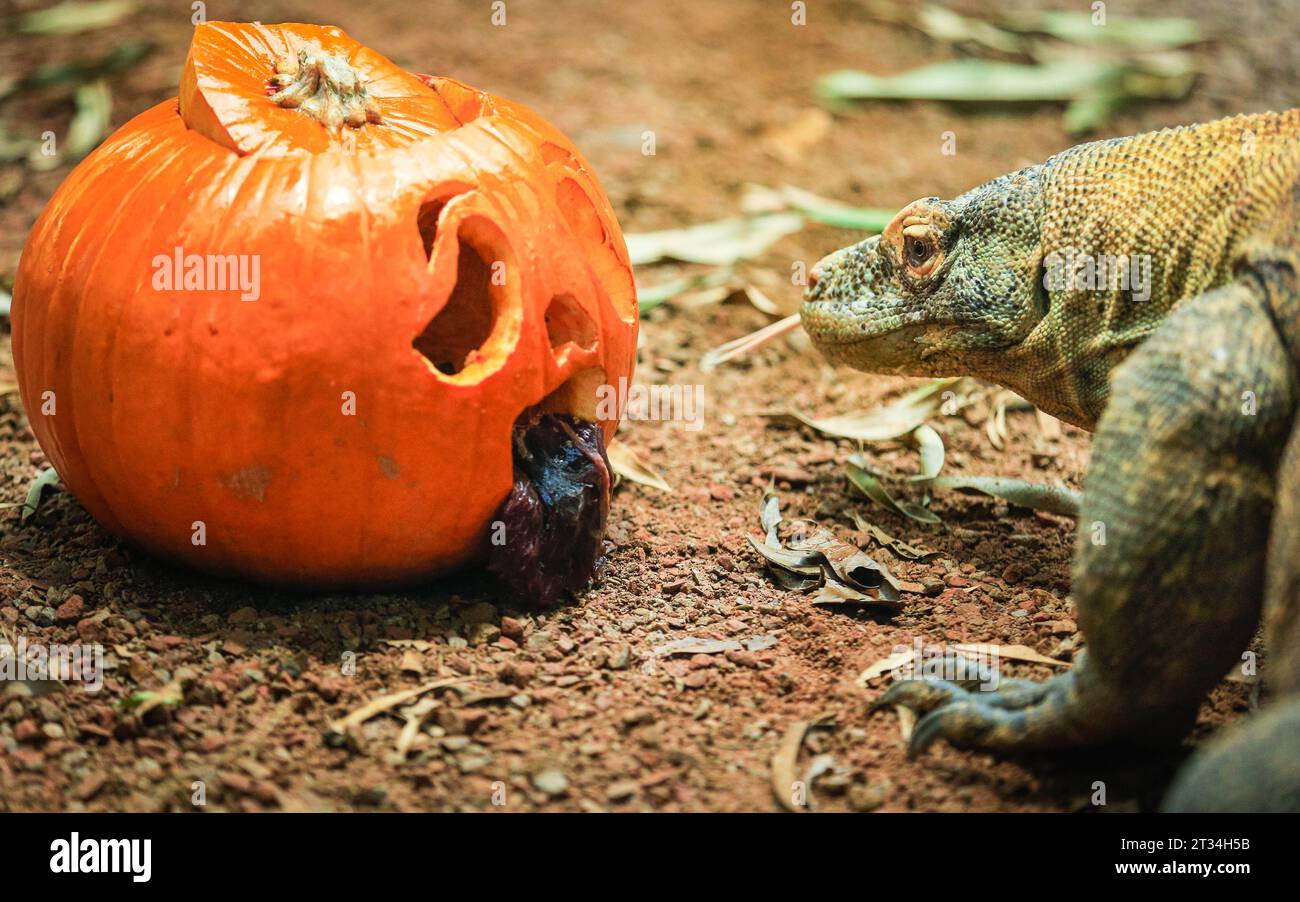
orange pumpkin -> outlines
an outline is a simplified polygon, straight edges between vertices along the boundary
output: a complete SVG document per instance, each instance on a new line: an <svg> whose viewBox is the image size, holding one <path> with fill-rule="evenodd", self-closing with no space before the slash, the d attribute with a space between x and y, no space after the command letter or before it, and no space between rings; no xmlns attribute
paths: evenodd
<svg viewBox="0 0 1300 902"><path fill-rule="evenodd" d="M599 387L632 374L637 331L635 289L624 241L607 198L581 154L556 129L525 108L446 78L411 75L333 27L213 23L196 27L178 97L130 120L70 174L30 233L12 297L13 350L24 402L40 444L70 490L101 524L147 549L211 572L303 587L374 587L408 583L483 558L494 514L512 486L512 424L528 411L559 411L595 422ZM617 418L600 422L608 440Z"/></svg>

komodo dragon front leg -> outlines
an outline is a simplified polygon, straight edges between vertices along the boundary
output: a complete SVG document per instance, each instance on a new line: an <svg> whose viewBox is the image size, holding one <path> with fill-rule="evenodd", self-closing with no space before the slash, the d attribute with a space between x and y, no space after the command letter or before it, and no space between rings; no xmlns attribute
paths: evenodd
<svg viewBox="0 0 1300 902"><path fill-rule="evenodd" d="M1072 590L1088 648L1072 671L1030 689L1018 682L1006 692L973 692L916 681L897 682L876 704L910 706L926 712L913 730L909 752L916 754L940 737L960 746L1015 750L1177 740L1190 728L1201 700L1237 660L1258 624L1276 464L1289 432L1297 401L1293 364L1254 282L1248 278L1183 304L1114 374L1112 399L1095 436L1076 545Z"/></svg>

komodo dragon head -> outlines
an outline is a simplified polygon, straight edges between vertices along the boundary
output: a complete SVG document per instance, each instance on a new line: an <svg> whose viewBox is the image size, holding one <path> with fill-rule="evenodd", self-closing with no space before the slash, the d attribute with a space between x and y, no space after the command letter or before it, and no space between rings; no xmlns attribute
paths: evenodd
<svg viewBox="0 0 1300 902"><path fill-rule="evenodd" d="M1110 373L1182 300L1229 282L1253 234L1276 217L1277 202L1300 158L1291 113L1243 117L1079 145L1038 164L990 181L950 201L929 197L905 206L880 235L827 256L813 268L802 311L803 326L826 357L871 372L926 376L977 376L1006 385L1048 413L1091 430L1108 401Z"/></svg>
<svg viewBox="0 0 1300 902"><path fill-rule="evenodd" d="M1040 273L1043 257L1039 235L1043 206L1039 165L995 179L952 200L926 197L904 207L881 234L826 256L812 269L802 311L802 325L827 358L870 372L925 376L977 375L1020 388L1025 380L1017 379L1007 355L1019 348L1048 313L1050 301Z"/></svg>

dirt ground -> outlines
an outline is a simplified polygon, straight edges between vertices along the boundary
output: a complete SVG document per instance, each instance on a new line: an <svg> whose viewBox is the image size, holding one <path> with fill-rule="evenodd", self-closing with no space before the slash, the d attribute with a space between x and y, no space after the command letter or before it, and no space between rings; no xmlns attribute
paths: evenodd
<svg viewBox="0 0 1300 902"><path fill-rule="evenodd" d="M829 728L810 733L800 760L816 810L1066 811L1087 809L1094 780L1108 783L1108 811L1152 807L1184 753L1047 756L1016 762L939 746L917 762L906 759L896 716L866 713L879 688L856 686L858 672L911 640L1016 643L1068 660L1080 648L1068 592L1073 521L953 493L934 501L945 525L927 528L848 494L842 470L854 446L752 415L775 405L820 415L866 409L912 383L831 369L799 338L705 374L696 365L705 350L771 321L752 306L738 302L653 311L643 326L638 378L705 385L707 427L694 433L672 423L627 423L620 437L665 475L673 494L624 483L615 494L606 574L578 603L539 617L510 607L495 583L471 573L407 594L300 596L211 580L158 563L112 540L65 491L53 492L29 522L6 510L0 523L0 630L35 643L103 642L108 651L105 691L8 689L0 699L0 810L191 811L194 781L205 783L207 810L538 810L768 811L777 809L771 761L791 725L833 715ZM526 103L558 124L592 160L628 233L683 225L736 214L745 184L791 185L857 205L895 208L920 195L949 195L1071 145L1056 107L976 113L936 104L873 105L837 113L824 138L792 160L773 153L771 138L814 107L813 80L836 67L893 73L954 52L914 31L873 22L852 2L810 2L807 26L792 27L787 2L666 0L653 4L509 0L507 27L492 27L487 2L314 1L237 3L240 18L331 23L411 69L445 74ZM790 513L852 530L851 511L941 556L923 565L871 548L900 578L929 585L894 616L814 607L806 596L776 588L748 546L762 489L773 477ZM1288 105L1300 78L1300 14L1285 3L1110 3L1110 13L1190 14L1216 37L1195 51L1202 73L1190 99L1131 109L1107 128L1115 134ZM190 34L189 4L150 2L124 27L68 37L0 38L4 76L141 38L159 45L145 62L112 78L114 126L173 93ZM993 448L979 409L938 420L952 471L1081 484L1089 437L1073 427L1046 438L1029 410L1009 413L1006 448ZM373 698L444 676L465 676L403 757L394 752L404 724L393 717L371 719L349 743L326 742L326 724ZM0 163L0 287L9 288L28 228L68 169L39 173ZM857 239L854 233L810 225L743 270L787 312L799 303L789 268ZM0 400L0 500L19 502L44 462L12 388ZM53 91L6 103L0 116L29 134L66 127L71 100ZM181 678L194 681L183 706L142 719L114 703ZM656 657L652 649L682 637L775 641L755 651ZM1225 683L1204 707L1196 739L1248 709L1249 687ZM915 468L915 453L885 442L863 452L882 471ZM13 383L6 322L0 353L0 384ZM680 270L661 266L638 274L644 286L671 279ZM1009 673L1044 678L1049 668L1018 664ZM939 152L944 131L956 133L957 155ZM657 154L641 154L643 131L656 132ZM355 652L356 675L340 672L345 652Z"/></svg>

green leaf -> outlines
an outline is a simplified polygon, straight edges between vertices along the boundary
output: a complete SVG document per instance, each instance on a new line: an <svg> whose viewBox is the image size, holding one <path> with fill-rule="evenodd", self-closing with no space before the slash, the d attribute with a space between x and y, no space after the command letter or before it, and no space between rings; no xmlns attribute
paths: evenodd
<svg viewBox="0 0 1300 902"><path fill-rule="evenodd" d="M819 207L795 207L798 211L814 221L837 228L877 233L882 232L898 211L879 208L859 208L835 205Z"/></svg>
<svg viewBox="0 0 1300 902"><path fill-rule="evenodd" d="M1091 60L1073 59L1035 65L977 59L963 59L938 63L890 76L876 76L862 71L844 70L831 73L818 81L818 91L822 96L834 99L920 99L969 102L1014 102L1068 100L1093 87L1108 76L1115 64Z"/></svg>
<svg viewBox="0 0 1300 902"><path fill-rule="evenodd" d="M99 0L95 2L82 2L78 0L71 0L58 5L24 15L17 20L17 31L30 34L67 34L88 31L113 25L137 9L135 0Z"/></svg>
<svg viewBox="0 0 1300 902"><path fill-rule="evenodd" d="M1138 17L1126 16L1109 18L1102 24L1094 23L1092 13L1061 11L1044 11L1039 13L1010 18L1004 23L1006 27L1019 31L1044 33L1061 40L1081 46L1107 46L1134 49L1170 49L1184 46L1202 40L1199 24L1194 19L1173 17Z"/></svg>
<svg viewBox="0 0 1300 902"><path fill-rule="evenodd" d="M884 487L878 477L864 466L862 460L856 456L848 462L847 476L851 484L863 495L897 513L923 523L935 525L942 523L939 517L927 509L913 503L896 500Z"/></svg>
<svg viewBox="0 0 1300 902"><path fill-rule="evenodd" d="M24 522L37 512L42 499L43 493L46 487L59 484L59 474L52 468L47 468L34 479L29 487L19 520Z"/></svg>
<svg viewBox="0 0 1300 902"><path fill-rule="evenodd" d="M783 237L803 228L803 217L793 213L776 213L716 221L679 229L626 235L629 256L633 265L643 265L668 259L717 265L726 265L758 256Z"/></svg>
<svg viewBox="0 0 1300 902"><path fill-rule="evenodd" d="M76 94L76 110L70 123L67 136L64 142L64 154L71 159L80 159L96 147L108 133L111 118L112 100L108 85L102 80L80 86Z"/></svg>
<svg viewBox="0 0 1300 902"><path fill-rule="evenodd" d="M911 433L910 440L918 450L921 461L921 473L909 478L913 481L920 481L931 480L937 477L943 466L945 455L945 448L941 436L930 426L922 424Z"/></svg>
<svg viewBox="0 0 1300 902"><path fill-rule="evenodd" d="M642 315L681 295L697 290L725 284L734 274L732 270L724 267L701 274L686 276L645 288L638 287L637 292L639 311Z"/></svg>
<svg viewBox="0 0 1300 902"><path fill-rule="evenodd" d="M929 485L934 489L972 490L1003 499L1017 506L1068 516L1078 517L1082 494L1062 486L1054 486L1005 477L959 476L936 477Z"/></svg>

